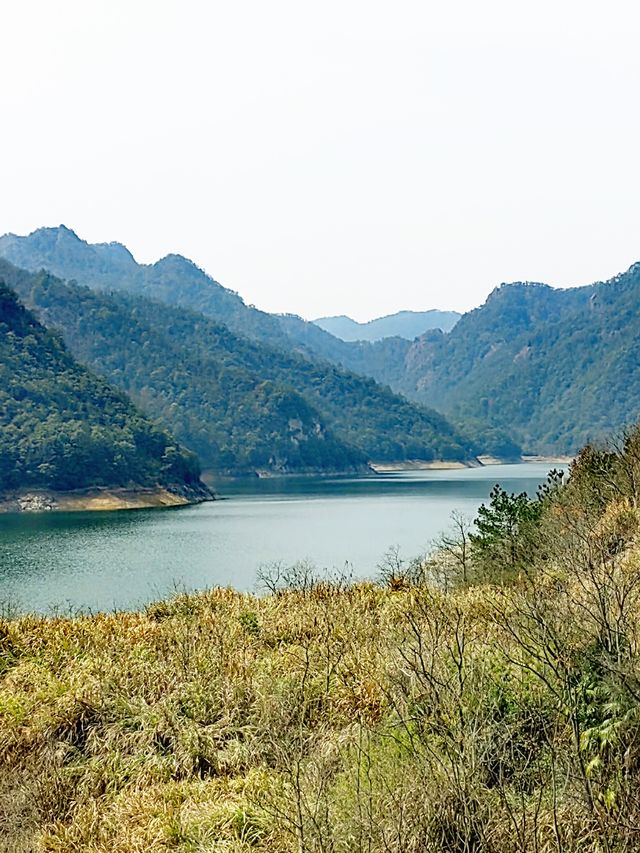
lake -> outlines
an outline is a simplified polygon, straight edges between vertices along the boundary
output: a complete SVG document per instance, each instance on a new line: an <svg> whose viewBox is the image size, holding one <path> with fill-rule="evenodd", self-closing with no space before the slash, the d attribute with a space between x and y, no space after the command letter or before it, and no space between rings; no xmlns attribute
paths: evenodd
<svg viewBox="0 0 640 853"><path fill-rule="evenodd" d="M178 590L194 590L216 585L229 585L248 592L255 589L258 569L277 562L311 561L318 569L347 570L355 577L376 577L377 566L390 548L399 546L400 556L409 559L427 552L436 536L449 527L453 510L472 518L496 482L509 491L533 494L553 464L533 463L466 469L410 472L358 478L289 477L224 483L219 485L220 501L182 508L104 512L21 514L0 514L0 604L24 611L133 609Z"/></svg>

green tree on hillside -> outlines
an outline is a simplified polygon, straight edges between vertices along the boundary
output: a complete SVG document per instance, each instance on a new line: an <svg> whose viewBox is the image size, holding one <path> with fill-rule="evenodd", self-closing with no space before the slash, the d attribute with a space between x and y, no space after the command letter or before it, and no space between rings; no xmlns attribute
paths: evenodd
<svg viewBox="0 0 640 853"><path fill-rule="evenodd" d="M58 335L47 331L18 301L14 293L0 281L0 490L31 486L68 490L90 486L181 485L199 483L199 465L195 456L182 448L165 432L139 412L123 393L114 389L75 362Z"/></svg>

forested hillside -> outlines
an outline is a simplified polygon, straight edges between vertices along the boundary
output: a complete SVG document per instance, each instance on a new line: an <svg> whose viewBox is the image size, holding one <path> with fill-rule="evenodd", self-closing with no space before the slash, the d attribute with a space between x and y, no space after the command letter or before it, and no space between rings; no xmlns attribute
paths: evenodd
<svg viewBox="0 0 640 853"><path fill-rule="evenodd" d="M0 255L16 266L32 271L44 269L65 280L72 280L94 289L118 290L143 296L196 311L214 319L237 334L281 348L295 349L301 353L319 357L355 370L368 361L371 345L363 342L348 343L330 334L314 324L292 314L272 315L245 304L238 294L220 284L187 258L172 253L153 264L138 264L126 247L118 243L90 244L78 237L72 230L61 225L55 228L42 228L25 237L9 234L0 237ZM385 349L382 361L388 361L389 355Z"/></svg>
<svg viewBox="0 0 640 853"><path fill-rule="evenodd" d="M519 446L532 453L574 453L583 442L617 429L634 420L640 410L640 385L637 374L638 307L640 292L638 265L609 282L561 291L542 284L519 283L498 287L481 307L464 315L447 335L434 329L412 342L398 337L372 342L346 342L294 315L269 315L245 304L237 294L224 288L187 259L172 255L150 266L139 265L121 244L88 245L67 228L41 229L26 237L0 237L0 254L33 269L43 267L96 288L116 288L198 311L228 326L234 333L288 353L294 350L316 366L319 359L372 378L416 402L437 409L475 438L475 444L499 456L515 456Z"/></svg>
<svg viewBox="0 0 640 853"><path fill-rule="evenodd" d="M185 445L197 452L206 468L232 472L261 469L281 471L310 470L352 470L370 461L397 461L407 459L468 459L482 450L436 413L417 406L377 385L372 380L240 337L203 315L126 294L107 294L63 282L46 273L27 274L2 261L0 268L25 300L48 326L59 328L76 357L131 395L135 402L174 431Z"/></svg>
<svg viewBox="0 0 640 853"><path fill-rule="evenodd" d="M118 243L89 244L63 225L54 228L42 228L25 237L8 234L0 237L0 255L19 267L33 271L44 269L63 279L72 280L92 288L126 291L197 311L215 319L239 334L268 342L282 341L282 329L276 317L246 305L238 294L222 286L191 261L179 255L171 254L151 265L138 264L126 247Z"/></svg>
<svg viewBox="0 0 640 853"><path fill-rule="evenodd" d="M112 388L77 363L58 336L47 330L19 303L14 292L3 283L0 274L0 491L32 486L68 490L92 486L150 486L158 484L173 486L198 485L199 467L195 456L181 449L171 437L141 414L122 393Z"/></svg>
<svg viewBox="0 0 640 853"><path fill-rule="evenodd" d="M574 453L586 441L602 437L635 421L640 411L640 263L609 281L581 288L559 290L538 284L509 284L495 290L484 305L464 316L448 336L431 332L415 342L406 358L407 368L401 388L414 399L428 399L445 413L465 419L475 415L500 428L508 426L526 450L540 453L551 452Z"/></svg>
<svg viewBox="0 0 640 853"><path fill-rule="evenodd" d="M8 234L0 237L0 255L19 267L32 271L46 270L63 279L76 281L93 289L118 290L143 296L196 311L214 319L239 335L267 343L277 348L285 347L314 358L321 358L389 384L396 366L401 374L404 369L404 359L410 345L408 340L396 338L372 344L367 342L346 342L294 314L272 315L245 304L237 293L222 286L191 261L179 255L169 255L153 264L138 264L126 247L118 243L89 244L65 226L42 228L25 237Z"/></svg>
<svg viewBox="0 0 640 853"><path fill-rule="evenodd" d="M326 361L350 371L368 376L400 393L417 396L410 363L411 342L400 337L387 338L373 343L365 341L346 342L293 314L271 315L246 305L238 294L223 287L190 261L178 255L171 255L152 265L138 265L126 248L118 243L88 244L65 226L54 228L42 228L25 237L8 234L0 238L0 255L20 266L33 271L46 269L63 278L72 279L93 289L115 289L146 296L201 313L223 324L236 334L287 352L295 352L313 362ZM516 457L521 449L513 440L509 429L489 423L475 413L468 427L462 420L459 425L462 432L472 432L475 445L485 452L505 457ZM427 395L421 392L420 403L431 408Z"/></svg>

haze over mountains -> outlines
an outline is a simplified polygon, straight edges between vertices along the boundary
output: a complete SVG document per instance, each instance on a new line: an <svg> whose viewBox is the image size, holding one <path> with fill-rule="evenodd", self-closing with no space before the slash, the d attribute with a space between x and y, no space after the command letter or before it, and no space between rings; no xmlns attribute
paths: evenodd
<svg viewBox="0 0 640 853"><path fill-rule="evenodd" d="M446 458L463 459L483 451L511 459L520 453L571 454L583 444L636 421L640 410L639 335L640 274L638 265L608 282L563 291L543 284L517 283L497 287L482 306L462 316L447 334L434 328L411 340L397 335L373 341L346 341L295 315L272 315L245 304L238 294L223 287L187 258L172 254L151 265L138 264L125 247L118 243L88 244L66 227L40 229L27 237L6 235L0 239L0 256L31 271L43 270L103 292L101 296L50 279L18 283L19 294L48 324L61 328L68 344L81 360L130 393L134 400L201 455L207 466L239 471L257 467L282 471L330 467L332 458L342 466L357 466L369 461ZM110 315L120 331L115 337L105 317ZM154 356L132 355L139 344ZM312 436L324 436L322 446Z"/></svg>
<svg viewBox="0 0 640 853"><path fill-rule="evenodd" d="M345 341L377 341L387 337L399 337L412 340L430 329L439 329L445 332L450 331L461 316L458 312L433 309L426 311L402 311L363 323L358 322L344 315L319 318L313 321L318 326L333 335Z"/></svg>

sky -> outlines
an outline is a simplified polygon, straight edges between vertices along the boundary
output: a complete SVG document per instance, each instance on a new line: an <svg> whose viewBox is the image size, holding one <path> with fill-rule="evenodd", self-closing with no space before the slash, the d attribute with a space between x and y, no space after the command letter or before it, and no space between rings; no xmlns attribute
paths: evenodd
<svg viewBox="0 0 640 853"><path fill-rule="evenodd" d="M139 261L151 262L171 252L181 252L258 308L313 317L342 313L363 320L404 309L470 309L503 281L530 280L568 287L610 277L640 259L640 50L640 7L632 1L423 2L234 0L22 0L2 3L0 67L0 232L28 233L38 227L63 223L91 242L123 241Z"/></svg>

